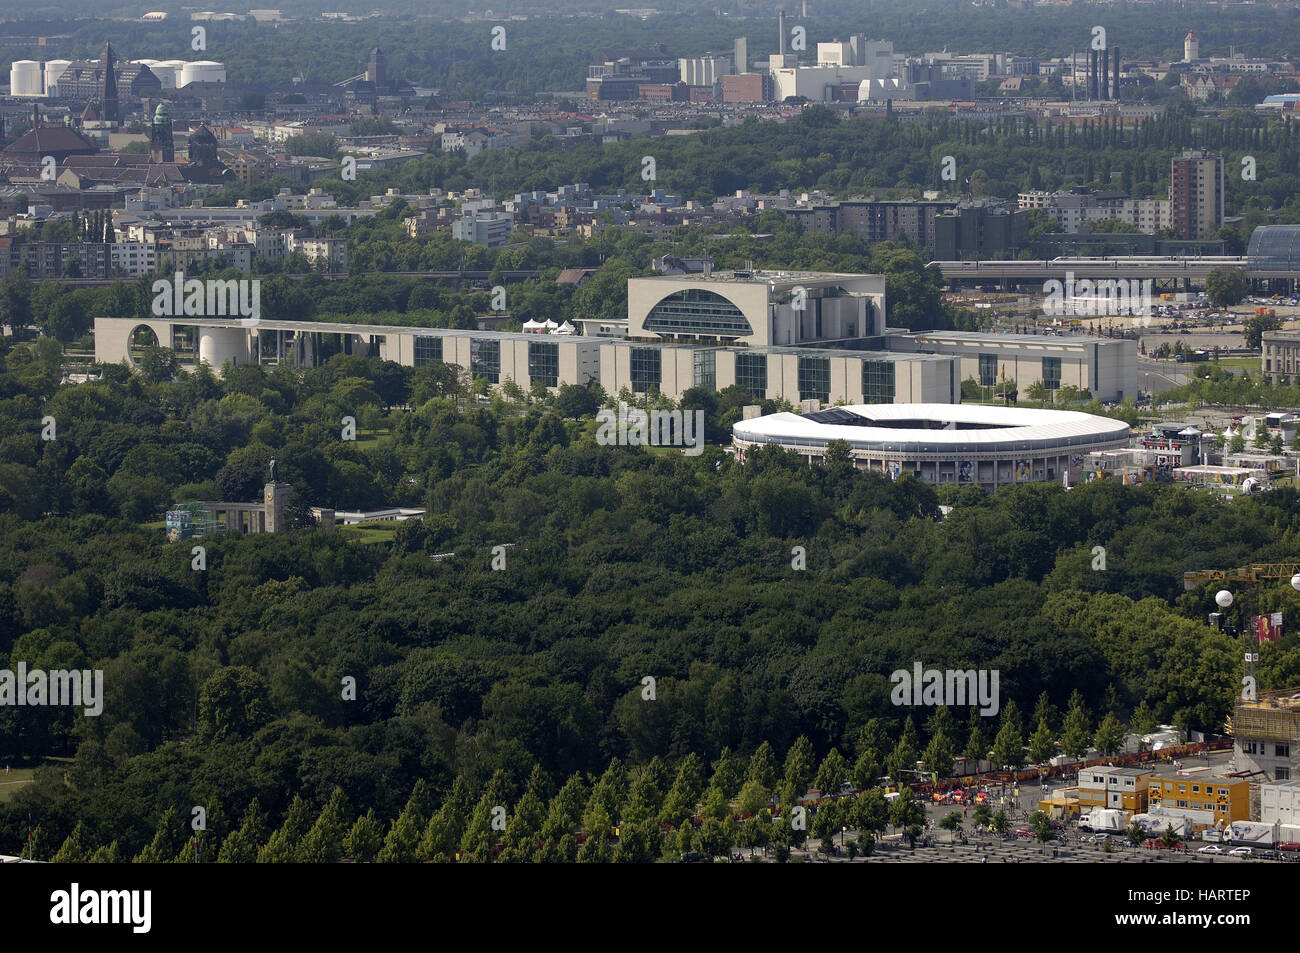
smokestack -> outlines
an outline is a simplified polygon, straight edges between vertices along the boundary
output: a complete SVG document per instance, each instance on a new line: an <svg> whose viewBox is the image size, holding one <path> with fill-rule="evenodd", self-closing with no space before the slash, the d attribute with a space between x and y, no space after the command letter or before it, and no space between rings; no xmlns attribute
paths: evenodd
<svg viewBox="0 0 1300 953"><path fill-rule="evenodd" d="M1120 83L1121 67L1119 51L1117 47L1114 52L1113 65L1112 99L1116 101L1120 101Z"/></svg>
<svg viewBox="0 0 1300 953"><path fill-rule="evenodd" d="M786 53L786 36L785 13L783 8L779 10L779 52L783 57Z"/></svg>
<svg viewBox="0 0 1300 953"><path fill-rule="evenodd" d="M1099 98L1098 75L1099 55L1098 50L1090 50L1089 73L1089 101L1094 101Z"/></svg>
<svg viewBox="0 0 1300 953"><path fill-rule="evenodd" d="M1101 100L1109 100L1110 52L1108 48L1102 51L1102 65L1100 75Z"/></svg>

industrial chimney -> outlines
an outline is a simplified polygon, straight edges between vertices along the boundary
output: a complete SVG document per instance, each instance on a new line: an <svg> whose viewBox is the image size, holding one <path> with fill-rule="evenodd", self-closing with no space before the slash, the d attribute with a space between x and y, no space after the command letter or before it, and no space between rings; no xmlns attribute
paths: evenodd
<svg viewBox="0 0 1300 953"><path fill-rule="evenodd" d="M1103 100L1109 100L1110 52L1108 48L1102 51L1101 56L1102 62L1100 74L1100 98Z"/></svg>
<svg viewBox="0 0 1300 953"><path fill-rule="evenodd" d="M1120 56L1118 48L1115 48L1113 62L1112 100L1120 101L1120 79L1121 71Z"/></svg>
<svg viewBox="0 0 1300 953"><path fill-rule="evenodd" d="M786 35L785 12L783 8L779 10L779 52L783 57L786 53Z"/></svg>

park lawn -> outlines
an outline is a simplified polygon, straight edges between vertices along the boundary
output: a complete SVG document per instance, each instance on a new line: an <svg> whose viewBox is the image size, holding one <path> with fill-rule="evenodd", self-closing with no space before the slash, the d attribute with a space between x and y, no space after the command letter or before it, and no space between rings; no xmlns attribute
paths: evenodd
<svg viewBox="0 0 1300 953"><path fill-rule="evenodd" d="M398 525L397 521L379 521L349 526L340 526L338 530L340 534L363 544L392 543Z"/></svg>
<svg viewBox="0 0 1300 953"><path fill-rule="evenodd" d="M35 768L12 768L12 773L8 775L3 774L3 766L0 766L0 804L8 801L24 786L33 780Z"/></svg>
<svg viewBox="0 0 1300 953"><path fill-rule="evenodd" d="M1248 371L1253 375L1260 374L1261 358L1237 357L1234 358L1221 358L1217 363L1218 366L1234 371L1243 370Z"/></svg>

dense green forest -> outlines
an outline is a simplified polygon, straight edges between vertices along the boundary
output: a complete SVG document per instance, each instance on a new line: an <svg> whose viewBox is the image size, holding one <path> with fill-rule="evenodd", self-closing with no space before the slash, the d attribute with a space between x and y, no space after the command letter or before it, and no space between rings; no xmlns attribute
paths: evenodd
<svg viewBox="0 0 1300 953"><path fill-rule="evenodd" d="M518 94L581 89L588 64L598 52L645 49L662 42L673 57L730 49L735 36L748 36L750 57L756 61L777 50L777 26L774 6L722 2L704 10L683 0L655 5L667 14L642 20L602 9L599 16L582 16L572 5L512 3L510 14L532 14L525 20L507 21L507 51L495 54L490 47L492 21L446 22L469 12L463 4L388 4L397 15L374 17L355 24L309 20L286 24L209 23L205 55L196 57L191 49L189 9L174 9L164 23L83 19L88 11L82 2L61 10L57 0L38 12L24 5L3 28L9 34L69 36L54 48L60 57L96 56L107 39L124 58L209 58L227 63L231 82L267 92L301 75L308 83L330 84L361 72L370 49L378 45L387 51L390 75L413 84L477 95L498 91ZM1181 58L1183 36L1192 29L1200 36L1203 54L1226 55L1231 47L1247 55L1277 55L1289 49L1300 15L1293 6L1234 6L1230 11L1171 3L1165 5L975 6L961 0L929 0L920 10L912 0L878 0L836 4L820 1L809 19L797 17L792 3L788 26L804 26L814 56L816 42L862 33L892 41L896 50L915 54L946 49L973 52L1007 51L1030 56L1058 56L1086 47L1094 25L1105 25L1109 46L1120 49L1125 58ZM5 47L11 59L50 57L50 47ZM317 13L289 3L281 8L288 15ZM136 18L142 11L134 7L118 12ZM112 2L95 13L111 13ZM62 12L69 20L47 19Z"/></svg>
<svg viewBox="0 0 1300 953"><path fill-rule="evenodd" d="M840 447L819 467L768 447L739 464L715 446L697 457L596 444L592 412L607 397L581 387L476 400L464 375L437 363L417 369L344 355L313 371L243 367L179 376L163 361L144 376L109 367L102 382L61 387L58 343L0 344L0 664L104 670L103 716L46 708L0 707L0 763L50 762L0 808L0 852L18 853L32 824L37 856L66 859L193 859L188 823L195 804L208 812L201 860L421 859L646 860L800 837L781 815L810 784L829 791L848 779L866 793L816 813L812 830L843 821L867 832L915 823L909 808L884 808L882 777L907 777L918 759L941 776L963 750L1013 764L1044 755L1044 738L1113 749L1116 731L1170 720L1184 727L1220 731L1238 686L1240 646L1204 624L1213 591L1182 593L1181 571L1295 557L1300 530L1300 496L1290 489L1227 502L1172 486L1024 485L989 495L855 471ZM173 500L257 498L272 456L296 492L295 529L278 535L205 537L206 570L192 570L191 541L168 542L157 520ZM889 672L912 665L999 670L1002 702L998 717L891 705ZM311 525L305 506L361 507L422 504L427 512L379 541ZM750 396L689 391L682 405L705 410L710 441L722 441ZM1300 654L1293 635L1261 649L1261 689L1300 682ZM1278 584L1233 607L1300 611L1300 595ZM362 440L342 441L338 424L345 413L362 422ZM1092 546L1107 547L1106 571L1092 571ZM806 547L807 570L792 569L792 547ZM42 440L42 416L57 422L56 439Z"/></svg>

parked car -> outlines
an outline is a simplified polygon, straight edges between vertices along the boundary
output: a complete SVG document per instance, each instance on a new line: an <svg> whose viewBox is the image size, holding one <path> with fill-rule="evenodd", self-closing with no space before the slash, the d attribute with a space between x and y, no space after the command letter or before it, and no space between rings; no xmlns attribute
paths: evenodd
<svg viewBox="0 0 1300 953"><path fill-rule="evenodd" d="M1228 856L1252 857L1254 852L1252 847L1238 847L1228 851Z"/></svg>
<svg viewBox="0 0 1300 953"><path fill-rule="evenodd" d="M1223 854L1224 852L1222 848L1216 845L1209 845L1201 847L1197 851L1198 854Z"/></svg>

